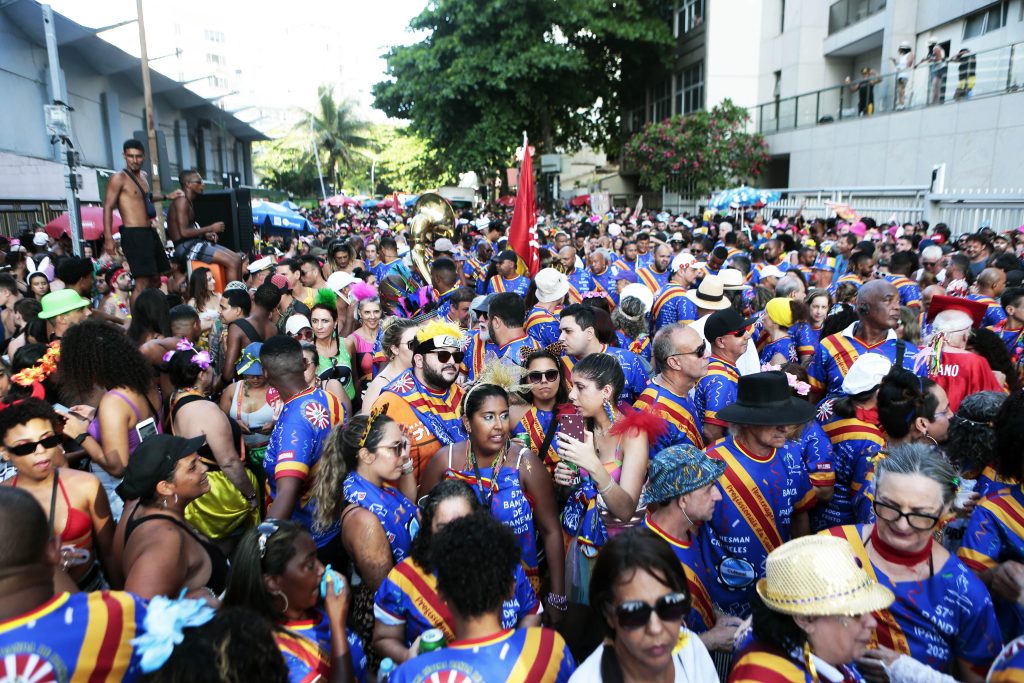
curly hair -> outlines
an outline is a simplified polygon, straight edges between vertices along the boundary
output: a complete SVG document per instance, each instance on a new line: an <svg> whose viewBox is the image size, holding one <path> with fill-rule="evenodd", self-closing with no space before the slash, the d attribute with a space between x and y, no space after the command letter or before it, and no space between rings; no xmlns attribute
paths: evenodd
<svg viewBox="0 0 1024 683"><path fill-rule="evenodd" d="M282 576L295 553L294 541L300 536L308 533L302 525L294 521L269 518L263 523L275 529L268 535L261 534L258 528L250 529L239 542L232 560L231 571L224 598L225 605L249 608L274 623L285 621L285 615L276 605L263 580L263 576ZM264 552L261 558L259 544L262 535L264 539Z"/></svg>
<svg viewBox="0 0 1024 683"><path fill-rule="evenodd" d="M457 519L444 526L434 538L430 554L431 563L436 569L438 590L445 597L452 609L464 618L472 618L499 611L504 601L509 598L513 590L515 569L520 561L520 549L512 531L486 511L479 511L469 516Z"/></svg>
<svg viewBox="0 0 1024 683"><path fill-rule="evenodd" d="M97 385L107 390L119 387L126 387L142 395L147 395L153 385L153 371L151 365L122 329L104 323L88 320L70 328L64 335L61 344L60 377L63 391L80 399L92 393Z"/></svg>
<svg viewBox="0 0 1024 683"><path fill-rule="evenodd" d="M611 314L613 324L628 337L635 338L646 332L648 328L645 315L645 308L641 300L632 296L626 296L621 300L619 305Z"/></svg>
<svg viewBox="0 0 1024 683"><path fill-rule="evenodd" d="M4 440L8 432L15 427L26 424L30 421L37 419L49 421L54 432L58 431L60 422L57 414L50 404L42 400L33 398L27 398L16 402L0 412L0 441Z"/></svg>
<svg viewBox="0 0 1024 683"><path fill-rule="evenodd" d="M141 678L146 683L244 683L257 680L266 683L288 683L289 670L274 637L274 625L266 619L245 608L233 607L219 610L212 620L201 626L185 629L182 642L176 645L170 657L159 669Z"/></svg>
<svg viewBox="0 0 1024 683"><path fill-rule="evenodd" d="M446 479L437 484L420 503L420 528L411 545L410 554L414 561L424 570L429 572L433 570L430 555L430 550L434 535L432 530L433 522L437 510L444 501L451 499L464 499L468 504L472 513L482 509L479 499L471 487L465 482L455 479Z"/></svg>
<svg viewBox="0 0 1024 683"><path fill-rule="evenodd" d="M385 427L395 421L386 415L378 415L374 420L368 434L363 438L370 416L366 415L355 415L346 424L335 427L328 437L321 454L315 479L312 486L312 496L316 501L316 511L313 522L313 530L320 531L328 529L338 521L341 510L344 506L342 496L343 482L350 472L355 472L358 464L358 454L361 448L372 450L379 446L383 440Z"/></svg>
<svg viewBox="0 0 1024 683"><path fill-rule="evenodd" d="M859 316L853 306L848 303L837 303L831 309L823 322L820 334L821 339L840 332L859 320Z"/></svg>
<svg viewBox="0 0 1024 683"><path fill-rule="evenodd" d="M956 412L951 419L946 444L946 452L954 463L964 472L971 473L979 471L989 464L993 445L996 436L992 424L1006 399L1006 395L992 390L969 395L962 400Z"/></svg>

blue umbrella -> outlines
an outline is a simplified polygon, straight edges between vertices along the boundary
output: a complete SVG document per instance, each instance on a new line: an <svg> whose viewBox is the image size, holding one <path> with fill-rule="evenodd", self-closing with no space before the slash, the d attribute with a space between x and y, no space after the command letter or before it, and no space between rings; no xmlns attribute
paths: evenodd
<svg viewBox="0 0 1024 683"><path fill-rule="evenodd" d="M301 207L295 203L290 200L286 200L279 205L291 211L298 211Z"/></svg>
<svg viewBox="0 0 1024 683"><path fill-rule="evenodd" d="M301 231L310 228L305 218L281 205L270 202L262 201L252 206L253 224L258 227L267 224L272 227Z"/></svg>
<svg viewBox="0 0 1024 683"><path fill-rule="evenodd" d="M740 208L764 205L768 203L778 201L781 197L779 192L741 186L733 189L726 190L713 197L708 206L715 211L731 208Z"/></svg>
<svg viewBox="0 0 1024 683"><path fill-rule="evenodd" d="M402 203L406 208L414 206L420 195L413 195L407 199Z"/></svg>
<svg viewBox="0 0 1024 683"><path fill-rule="evenodd" d="M375 208L379 204L379 200L369 199L362 202L362 207L368 209Z"/></svg>

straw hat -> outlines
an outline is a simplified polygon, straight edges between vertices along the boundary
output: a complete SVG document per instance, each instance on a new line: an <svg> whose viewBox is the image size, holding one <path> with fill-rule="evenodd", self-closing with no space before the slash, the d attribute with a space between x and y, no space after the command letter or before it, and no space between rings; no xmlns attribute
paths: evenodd
<svg viewBox="0 0 1024 683"><path fill-rule="evenodd" d="M730 301L724 296L724 289L720 279L716 276L708 275L701 282L699 286L696 290L690 290L685 293L685 297L689 299L700 308L706 310L719 310L727 308L731 306Z"/></svg>
<svg viewBox="0 0 1024 683"><path fill-rule="evenodd" d="M894 600L893 593L873 579L860 567L849 543L839 537L815 535L798 538L784 544L768 554L766 562L766 577L758 581L756 590L766 605L774 611L791 615L814 616L840 615L855 616L888 608Z"/></svg>

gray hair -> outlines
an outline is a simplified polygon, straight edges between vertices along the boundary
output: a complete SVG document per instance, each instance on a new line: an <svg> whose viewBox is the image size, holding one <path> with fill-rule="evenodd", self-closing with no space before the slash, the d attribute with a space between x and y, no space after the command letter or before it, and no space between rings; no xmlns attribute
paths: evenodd
<svg viewBox="0 0 1024 683"><path fill-rule="evenodd" d="M942 258L943 254L941 247L935 245L931 245L922 250L921 255L922 260L925 259L931 259L938 260Z"/></svg>
<svg viewBox="0 0 1024 683"><path fill-rule="evenodd" d="M935 333L943 333L947 335L953 333L966 332L971 329L973 322L971 316L960 310L944 310L935 316L933 324L933 329Z"/></svg>
<svg viewBox="0 0 1024 683"><path fill-rule="evenodd" d="M942 494L943 507L947 507L952 503L959 489L959 479L956 468L930 445L914 443L896 445L886 453L885 457L877 460L875 464L875 480L876 492L886 473L909 475L921 475L939 484Z"/></svg>
<svg viewBox="0 0 1024 683"><path fill-rule="evenodd" d="M673 334L678 331L687 327L684 323L676 322L661 328L656 334L653 341L652 354L655 364L656 371L661 371L665 366L669 357L676 352L672 339Z"/></svg>
<svg viewBox="0 0 1024 683"><path fill-rule="evenodd" d="M798 291L802 284L797 278L782 278L776 286L775 297L790 298L794 292Z"/></svg>

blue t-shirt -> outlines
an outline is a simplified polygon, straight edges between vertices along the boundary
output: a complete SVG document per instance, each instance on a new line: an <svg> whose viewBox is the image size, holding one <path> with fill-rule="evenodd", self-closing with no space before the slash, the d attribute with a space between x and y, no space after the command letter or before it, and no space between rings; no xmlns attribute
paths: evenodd
<svg viewBox="0 0 1024 683"><path fill-rule="evenodd" d="M314 620L291 621L284 624L286 631L275 631L275 639L288 667L289 673L289 683L309 683L328 680L332 662L331 627L326 614L321 610L317 610L319 618ZM365 683L366 677L367 658L360 637L350 629L346 629L346 636L355 679L358 683Z"/></svg>

